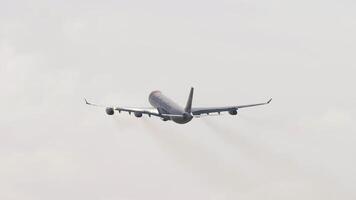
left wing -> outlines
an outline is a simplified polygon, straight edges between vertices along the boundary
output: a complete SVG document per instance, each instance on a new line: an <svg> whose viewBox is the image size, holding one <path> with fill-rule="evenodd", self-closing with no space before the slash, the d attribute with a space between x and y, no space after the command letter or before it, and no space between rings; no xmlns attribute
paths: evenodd
<svg viewBox="0 0 356 200"><path fill-rule="evenodd" d="M169 120L171 116L172 117L177 117L177 115L165 114L161 113L155 108L147 108L129 107L111 106L107 106L103 105L95 104L88 102L85 98L85 102L86 104L91 106L102 107L106 108L106 113L109 115L113 115L115 111L118 111L119 113L124 112L126 112L130 114L133 113L137 117L142 117L143 114L150 116L148 117L154 116L159 117L163 119Z"/></svg>
<svg viewBox="0 0 356 200"><path fill-rule="evenodd" d="M264 103L251 104L245 105L232 106L224 107L217 107L199 108L192 108L192 112L193 116L198 117L202 114L206 114L208 115L212 113L216 113L219 114L222 112L228 112L233 115L235 115L237 114L237 110L241 108L244 108L258 106L268 104L273 100L271 99Z"/></svg>

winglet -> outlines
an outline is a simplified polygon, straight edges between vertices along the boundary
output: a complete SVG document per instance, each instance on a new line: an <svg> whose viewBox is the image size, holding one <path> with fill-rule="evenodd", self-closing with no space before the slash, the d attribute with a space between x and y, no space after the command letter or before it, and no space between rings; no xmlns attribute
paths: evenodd
<svg viewBox="0 0 356 200"><path fill-rule="evenodd" d="M267 105L268 104L272 101L272 98L269 98L271 99L267 101Z"/></svg>
<svg viewBox="0 0 356 200"><path fill-rule="evenodd" d="M109 106L102 105L91 103L85 98L84 98L86 105L94 106L99 107L107 107Z"/></svg>
<svg viewBox="0 0 356 200"><path fill-rule="evenodd" d="M101 106L88 102L86 98L84 98L86 105L95 106L101 107Z"/></svg>
<svg viewBox="0 0 356 200"><path fill-rule="evenodd" d="M88 99L84 98L86 104L89 105L91 104L86 100Z"/></svg>

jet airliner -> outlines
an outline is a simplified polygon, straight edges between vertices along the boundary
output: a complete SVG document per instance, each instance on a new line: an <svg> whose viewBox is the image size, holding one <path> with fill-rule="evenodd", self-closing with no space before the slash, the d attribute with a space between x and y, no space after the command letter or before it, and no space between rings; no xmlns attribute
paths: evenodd
<svg viewBox="0 0 356 200"><path fill-rule="evenodd" d="M190 91L186 105L184 108L180 106L170 99L162 94L162 92L158 91L153 91L149 96L149 103L153 106L150 108L141 108L127 107L111 106L107 106L95 104L89 102L85 99L86 105L101 107L105 107L106 114L110 115L114 115L115 111L120 112L128 112L129 114L133 113L136 117L140 118L144 115L159 117L164 121L172 121L179 124L184 124L190 122L194 118L199 118L203 116L219 115L223 112L227 112L232 115L237 115L237 111L242 108L252 107L257 106L268 104L273 100L269 99L267 102L254 104L232 106L218 107L192 107L194 88L192 87Z"/></svg>

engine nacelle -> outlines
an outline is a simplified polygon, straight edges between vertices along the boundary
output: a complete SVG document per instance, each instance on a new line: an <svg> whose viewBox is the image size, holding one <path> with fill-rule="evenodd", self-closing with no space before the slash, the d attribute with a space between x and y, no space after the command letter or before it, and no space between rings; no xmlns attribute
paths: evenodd
<svg viewBox="0 0 356 200"><path fill-rule="evenodd" d="M110 107L107 107L109 108L105 108L107 109L105 110L107 115L114 115L114 109Z"/></svg>
<svg viewBox="0 0 356 200"><path fill-rule="evenodd" d="M231 115L237 115L237 110L230 110L229 113Z"/></svg>
<svg viewBox="0 0 356 200"><path fill-rule="evenodd" d="M135 117L139 118L142 117L142 113L140 112L134 112Z"/></svg>

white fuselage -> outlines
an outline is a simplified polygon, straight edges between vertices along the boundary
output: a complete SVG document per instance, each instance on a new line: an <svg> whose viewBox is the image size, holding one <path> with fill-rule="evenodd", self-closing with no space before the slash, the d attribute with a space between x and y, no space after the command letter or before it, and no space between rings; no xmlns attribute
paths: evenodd
<svg viewBox="0 0 356 200"><path fill-rule="evenodd" d="M177 123L183 124L188 122L192 120L192 116L189 113L185 112L183 108L165 96L159 91L153 91L149 96L149 101L151 105L157 109L159 113L164 114L179 115L183 115L183 117L179 116L175 117L167 117L166 120L172 120Z"/></svg>

